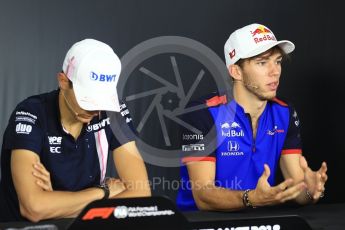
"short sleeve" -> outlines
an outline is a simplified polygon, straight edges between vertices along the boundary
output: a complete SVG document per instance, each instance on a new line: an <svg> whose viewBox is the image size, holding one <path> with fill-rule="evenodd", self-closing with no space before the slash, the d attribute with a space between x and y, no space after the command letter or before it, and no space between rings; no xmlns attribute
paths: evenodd
<svg viewBox="0 0 345 230"><path fill-rule="evenodd" d="M181 147L182 155L181 153L182 163L186 163L194 161L215 161L215 149L216 143L214 142L216 135L214 127L214 122L212 116L209 111L205 103L199 102L194 102L189 105L188 110L193 112L185 113L181 119L185 122L182 129L181 141L182 145Z"/></svg>
<svg viewBox="0 0 345 230"><path fill-rule="evenodd" d="M302 152L302 144L300 132L300 119L299 121L298 115L295 109L290 105L289 108L290 115L289 118L289 126L286 138L284 144L282 152L282 154L301 154Z"/></svg>
<svg viewBox="0 0 345 230"><path fill-rule="evenodd" d="M39 109L35 108L29 104L21 103L16 108L9 119L9 123L6 129L5 134L4 142L5 148L9 150L18 149L24 149L32 151L38 154L41 152L43 144L43 133L41 121L39 117Z"/></svg>
<svg viewBox="0 0 345 230"><path fill-rule="evenodd" d="M110 118L110 124L111 128L112 136L110 144L110 150L112 151L117 148L124 144L135 140L135 132L130 114L128 109L125 103L121 103L120 108L121 108L120 112L109 112L107 113L109 118Z"/></svg>

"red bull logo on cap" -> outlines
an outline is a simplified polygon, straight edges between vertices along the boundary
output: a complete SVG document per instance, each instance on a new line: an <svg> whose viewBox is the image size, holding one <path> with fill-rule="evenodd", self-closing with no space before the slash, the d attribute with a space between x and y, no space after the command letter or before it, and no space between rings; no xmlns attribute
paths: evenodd
<svg viewBox="0 0 345 230"><path fill-rule="evenodd" d="M276 42L276 39L272 32L267 28L263 26L258 26L254 31L250 31L252 35L253 38L254 36L254 40L256 44L261 42L264 41L271 40L275 40Z"/></svg>
<svg viewBox="0 0 345 230"><path fill-rule="evenodd" d="M258 28L253 31L251 31L251 33L253 37L259 34L264 34L271 33L272 35L272 32L267 28L263 26L259 26Z"/></svg>

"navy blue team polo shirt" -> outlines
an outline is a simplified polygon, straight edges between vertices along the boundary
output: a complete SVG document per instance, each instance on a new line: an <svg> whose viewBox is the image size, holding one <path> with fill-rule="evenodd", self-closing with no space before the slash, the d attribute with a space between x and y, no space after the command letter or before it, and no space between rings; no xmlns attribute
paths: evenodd
<svg viewBox="0 0 345 230"><path fill-rule="evenodd" d="M264 164L268 164L272 172L268 180L271 186L275 184L274 173L278 167L281 154L302 154L299 126L300 126L297 114L293 107L276 98L268 102L263 112L259 118L258 123L256 138L253 137L251 118L235 100L228 102L225 95L222 96L214 96L206 100L201 100L193 103L188 107L197 109L193 112L187 114L182 118L193 127L182 131L182 150L181 185L177 197L177 205L182 211L197 210L197 208L191 190L194 185L197 190L198 183L192 184L189 179L186 163L194 161L212 161L216 163L215 185L233 190L238 190L255 189L258 180L264 170Z"/></svg>
<svg viewBox="0 0 345 230"><path fill-rule="evenodd" d="M50 173L51 177L52 186L54 190L67 191L77 191L98 185L104 179L106 171L108 152L130 141L134 140L134 136L129 129L129 124L131 121L127 107L122 103L120 113L113 113L110 119L105 112L101 112L99 116L93 118L90 124L85 124L77 140L64 129L60 121L60 114L58 100L59 89L48 93L30 97L19 104L11 115L9 122L4 134L3 143L1 153L1 169L0 202L1 209L0 218L1 221L7 221L24 220L20 214L19 209L18 197L13 184L10 165L11 153L12 149L26 149L35 152L39 156L42 163ZM111 120L117 123L122 132L120 139L113 134L110 125Z"/></svg>

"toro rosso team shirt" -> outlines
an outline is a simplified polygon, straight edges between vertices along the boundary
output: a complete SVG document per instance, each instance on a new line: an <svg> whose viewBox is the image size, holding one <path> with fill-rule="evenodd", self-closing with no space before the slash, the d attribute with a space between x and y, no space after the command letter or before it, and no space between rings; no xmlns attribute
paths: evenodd
<svg viewBox="0 0 345 230"><path fill-rule="evenodd" d="M133 134L129 128L131 121L128 110L124 104L122 104L120 113L113 113L109 118L105 112L101 112L99 116L93 118L89 124L85 124L79 136L76 140L62 126L60 120L60 114L58 100L59 90L48 93L30 97L19 104L11 115L8 126L5 130L1 155L1 169L0 202L1 211L0 216L0 220L7 221L22 220L19 210L18 198L13 184L10 165L11 153L12 149L24 149L32 151L38 154L42 163L50 173L51 177L52 186L54 190L67 191L79 191L99 184L104 179L106 171L108 152L130 141L135 140ZM109 122L115 122L118 132L114 135ZM27 177L31 175L23 175L23 177Z"/></svg>
<svg viewBox="0 0 345 230"><path fill-rule="evenodd" d="M186 163L196 161L210 161L215 162L216 166L215 179L215 185L233 190L255 189L258 180L264 170L264 164L268 164L272 172L276 171L281 154L301 154L301 143L299 127L299 120L296 112L291 106L280 100L276 99L268 102L263 112L258 120L257 133L255 139L253 136L252 124L250 115L234 100L227 102L226 95L222 96L214 96L207 100L202 100L191 104L190 108L194 107L196 111L186 114L183 119L191 126L184 129L182 133L182 151L181 184L177 197L177 204L180 209L184 211L197 209L191 190L192 188L199 189L196 181L194 185L189 179ZM275 184L274 172L271 174L268 180L271 186Z"/></svg>

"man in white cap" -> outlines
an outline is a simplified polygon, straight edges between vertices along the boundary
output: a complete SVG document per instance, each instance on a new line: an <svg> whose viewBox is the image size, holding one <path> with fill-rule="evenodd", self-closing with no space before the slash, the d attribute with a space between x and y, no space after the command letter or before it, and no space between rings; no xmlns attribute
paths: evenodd
<svg viewBox="0 0 345 230"><path fill-rule="evenodd" d="M1 221L15 221L28 219L35 222L44 219L74 217L91 201L112 198L147 196L151 195L146 169L143 161L134 142L134 137L128 128L131 119L125 105L119 103L116 87L121 71L121 62L110 46L102 42L92 39L85 39L74 44L66 55L61 72L57 75L59 90L31 97L18 104L11 116L4 137L1 155L1 163L2 177L0 191ZM110 178L105 179L109 150L113 155L114 163L120 179ZM110 125L113 121L118 125L113 131ZM106 111L114 111L110 119L107 115ZM121 135L116 135L116 130L121 130Z"/></svg>
<svg viewBox="0 0 345 230"><path fill-rule="evenodd" d="M278 204L293 200L300 204L314 203L323 196L327 177L327 167L324 161L318 171L311 170L302 154L302 147L299 128L300 124L297 114L293 107L285 102L276 98L282 67L282 59L295 48L294 43L284 40L278 42L272 31L264 25L258 24L251 24L235 31L231 34L224 47L226 64L228 70L233 80L233 92L234 100L228 101L226 95L213 95L196 103L207 107L186 115L185 120L201 132L197 137L184 140L183 146L200 146L194 151L190 151L191 148L182 148L184 155L182 159L183 164L181 168L182 184L177 197L177 204L181 210L222 210L227 211ZM285 179L282 183L276 184L275 173L279 166ZM190 130L185 130L184 135L193 136L194 132ZM217 140L210 143L210 139Z"/></svg>

